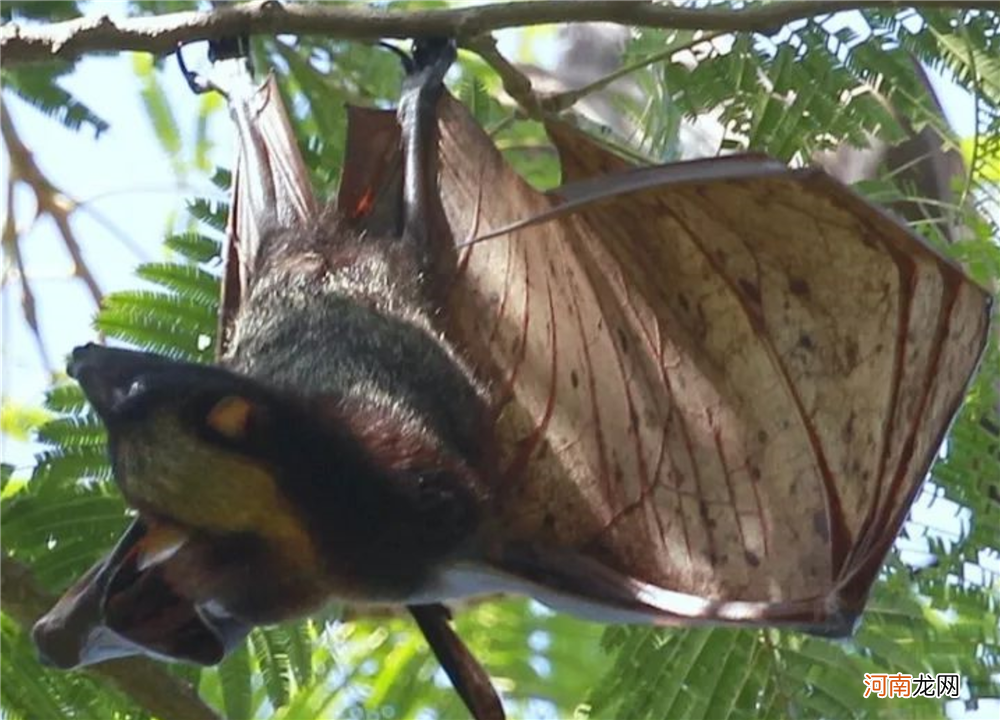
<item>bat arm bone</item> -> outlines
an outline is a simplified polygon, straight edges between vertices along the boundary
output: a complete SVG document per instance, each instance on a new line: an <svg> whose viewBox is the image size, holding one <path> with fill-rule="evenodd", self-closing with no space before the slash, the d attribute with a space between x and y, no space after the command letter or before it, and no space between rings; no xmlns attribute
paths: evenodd
<svg viewBox="0 0 1000 720"><path fill-rule="evenodd" d="M631 193L662 188L673 185L720 180L737 180L744 177L759 177L763 175L784 175L792 172L784 163L761 155L750 154L723 158L710 158L711 164L705 160L695 160L670 164L636 168L615 177L613 187L609 185L608 176L600 176L572 183L556 189L545 195L554 204L547 210L472 237L456 244L456 249L461 249L570 215L596 202Z"/></svg>
<svg viewBox="0 0 1000 720"><path fill-rule="evenodd" d="M502 593L511 593L530 596L553 609L595 622L623 624L653 624L662 626L726 625L743 626L777 626L825 635L843 636L844 620L829 597L813 597L783 602L755 601L720 601L686 593L673 591L624 575L588 558L570 553L559 553L557 558L533 557L526 565L517 564L509 568L480 563L460 562L442 571L435 582L418 598L410 598L410 602L435 602Z"/></svg>

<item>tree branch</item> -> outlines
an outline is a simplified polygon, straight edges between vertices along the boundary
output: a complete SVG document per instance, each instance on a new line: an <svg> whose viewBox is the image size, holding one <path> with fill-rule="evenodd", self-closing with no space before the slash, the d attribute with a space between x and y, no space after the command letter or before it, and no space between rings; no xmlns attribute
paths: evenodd
<svg viewBox="0 0 1000 720"><path fill-rule="evenodd" d="M868 7L935 7L959 9L996 8L995 0L911 0L905 3L882 0L793 0L755 5L739 10L711 8L694 9L637 0L621 1L534 0L528 2L465 6L419 12L350 4L295 4L284 6L274 0L258 0L202 12L188 12L114 20L104 15L51 24L26 25L10 22L0 27L0 52L6 65L56 59L71 60L89 52L139 51L161 54L172 52L178 44L238 34L327 35L343 39L366 40L448 35L463 41L500 29L552 23L606 21L630 25L693 30L772 33L791 22L830 13Z"/></svg>
<svg viewBox="0 0 1000 720"><path fill-rule="evenodd" d="M219 715L201 699L191 685L164 670L162 666L143 658L129 658L101 663L86 670L107 680L154 716L166 720L220 720ZM28 567L4 553L0 565L0 583L3 589L3 612L13 619L27 632L38 618L52 606L56 599L40 588Z"/></svg>
<svg viewBox="0 0 1000 720"><path fill-rule="evenodd" d="M4 103L0 99L0 131L10 159L10 169L12 179L23 182L32 190L36 201L36 216L49 215L56 225L64 244L74 264L73 274L84 282L96 306L100 306L102 295L101 289L83 256L70 222L70 216L76 204L50 182L35 162L33 155L21 139L15 128Z"/></svg>

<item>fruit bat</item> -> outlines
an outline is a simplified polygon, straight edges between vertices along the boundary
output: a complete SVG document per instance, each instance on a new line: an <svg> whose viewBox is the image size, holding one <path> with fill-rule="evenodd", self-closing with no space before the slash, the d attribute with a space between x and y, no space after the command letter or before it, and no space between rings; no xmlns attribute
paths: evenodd
<svg viewBox="0 0 1000 720"><path fill-rule="evenodd" d="M396 113L351 107L344 170L336 203L317 202L275 82L225 86L238 140L220 321L220 361L210 368L92 344L75 351L69 368L106 424L116 481L138 517L113 552L73 586L33 631L42 654L63 667L136 652L203 663L217 663L253 626L309 613L329 600L407 605L474 716L495 719L504 713L487 676L450 627L444 600L511 591L596 621L781 627L834 636L852 633L877 574L958 408L987 339L991 297L901 224L818 170L794 170L762 156L743 156L634 168L557 119L545 123L561 162L564 184L548 194L536 191L514 172L465 108L441 89L455 44L435 39L416 43Z"/></svg>

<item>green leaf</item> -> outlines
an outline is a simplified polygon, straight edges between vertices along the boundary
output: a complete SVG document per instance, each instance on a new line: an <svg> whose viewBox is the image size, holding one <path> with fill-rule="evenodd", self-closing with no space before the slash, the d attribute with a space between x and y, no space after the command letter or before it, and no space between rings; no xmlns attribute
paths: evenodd
<svg viewBox="0 0 1000 720"><path fill-rule="evenodd" d="M54 386L47 391L45 404L48 409L54 412L68 414L78 413L86 407L87 402L82 390L78 384L73 383Z"/></svg>
<svg viewBox="0 0 1000 720"><path fill-rule="evenodd" d="M289 642L284 631L279 628L256 628L251 632L250 641L258 668L262 676L269 701L276 709L289 703L291 677L287 647Z"/></svg>
<svg viewBox="0 0 1000 720"><path fill-rule="evenodd" d="M49 416L43 409L13 403L5 400L0 410L0 430L6 435L17 440L24 441L28 439L33 431L41 425L45 423Z"/></svg>
<svg viewBox="0 0 1000 720"><path fill-rule="evenodd" d="M140 266L136 272L137 276L154 283L164 288L176 291L179 295L205 306L215 308L220 291L219 280L216 276L194 265L184 265L169 263L149 263Z"/></svg>
<svg viewBox="0 0 1000 720"><path fill-rule="evenodd" d="M144 349L174 357L203 362L210 356L211 341L216 329L215 304L207 300L196 300L174 294L140 291L123 291L108 296L94 324L95 328L111 337L133 343Z"/></svg>
<svg viewBox="0 0 1000 720"><path fill-rule="evenodd" d="M5 68L0 72L5 90L10 91L46 115L53 118L67 128L76 131L86 124L91 127L96 138L108 128L109 124L58 83L59 77L71 70L72 66L61 61L53 61L42 64L23 65L15 68Z"/></svg>
<svg viewBox="0 0 1000 720"><path fill-rule="evenodd" d="M204 263L218 259L221 255L221 242L197 233L186 233L172 236L165 239L164 243L166 247L195 262Z"/></svg>
<svg viewBox="0 0 1000 720"><path fill-rule="evenodd" d="M227 720L249 720L252 714L252 686L251 659L246 643L243 643L231 653L227 659L218 667L218 673L221 684L225 712Z"/></svg>

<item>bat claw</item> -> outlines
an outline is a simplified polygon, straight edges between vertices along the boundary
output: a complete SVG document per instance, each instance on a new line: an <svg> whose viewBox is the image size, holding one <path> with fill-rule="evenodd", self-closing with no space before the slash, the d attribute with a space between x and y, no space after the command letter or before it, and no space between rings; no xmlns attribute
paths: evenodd
<svg viewBox="0 0 1000 720"><path fill-rule="evenodd" d="M253 64L249 54L249 38L245 35L240 35L209 41L208 57L214 66L221 62L242 60L246 75L249 79L253 77ZM224 95L228 94L224 83L220 84L216 79L189 69L184 59L182 51L182 44L179 42L175 53L182 74L192 92L196 94L202 94L212 91L218 91Z"/></svg>
<svg viewBox="0 0 1000 720"><path fill-rule="evenodd" d="M379 41L377 45L392 52L400 61L404 69L405 74L408 75L414 72L415 67L413 59L407 52L396 46L388 42L383 41Z"/></svg>
<svg viewBox="0 0 1000 720"><path fill-rule="evenodd" d="M196 72L189 69L184 59L182 48L182 43L178 43L175 53L180 70L190 89L195 94L203 94L214 90L212 83L204 76Z"/></svg>
<svg viewBox="0 0 1000 720"><path fill-rule="evenodd" d="M457 53L457 46L454 38L447 38L438 37L413 40L412 55L416 70L429 69L437 69L442 77L447 70L454 61Z"/></svg>

